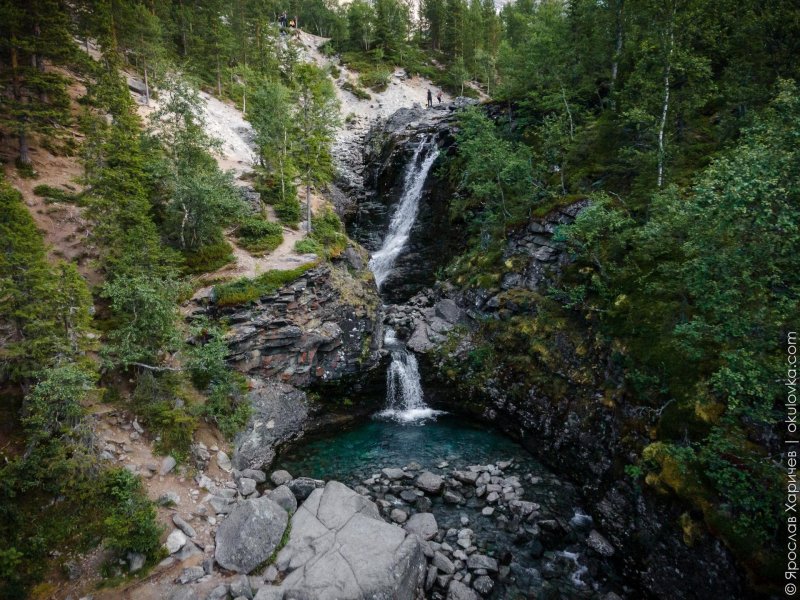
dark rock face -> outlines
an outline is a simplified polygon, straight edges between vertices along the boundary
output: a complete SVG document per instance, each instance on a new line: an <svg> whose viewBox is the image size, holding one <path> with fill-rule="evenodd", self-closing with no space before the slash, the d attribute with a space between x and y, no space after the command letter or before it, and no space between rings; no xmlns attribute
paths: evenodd
<svg viewBox="0 0 800 600"><path fill-rule="evenodd" d="M380 344L380 325L377 314L379 300L373 283L368 279L350 274L344 266L327 265L312 270L272 295L263 297L248 306L223 309L217 312L228 319L230 327L227 337L230 350L229 362L238 370L259 378L271 378L297 386L336 380L368 370L377 364Z"/></svg>
<svg viewBox="0 0 800 600"><path fill-rule="evenodd" d="M426 139L439 146L441 155L448 153L453 141L450 132L451 110L424 110L420 108L404 108L393 114L389 119L374 126L367 136L363 160L363 193L355 208L346 218L349 235L373 252L381 247L393 213L402 194L405 175L416 146ZM421 289L434 284L436 270L453 256L460 243L458 234L452 236L448 216L450 192L449 185L437 175L438 160L430 170L420 198L418 215L403 252L398 256L392 272L383 283L381 291L384 298L391 302L403 302Z"/></svg>
<svg viewBox="0 0 800 600"><path fill-rule="evenodd" d="M709 535L689 548L684 542L678 518L688 508L640 487L625 476L620 465L628 464L645 443L647 423L622 401L609 400L597 392L616 380L616 368L609 357L576 352L577 342L556 338L556 350L564 360L554 375L562 380L566 390L556 398L534 385L520 394L520 383L506 377L487 380L478 386L459 388L464 394L453 394L452 381L441 373L426 383L426 396L435 403L454 412L467 412L494 423L520 441L557 473L579 483L585 504L598 527L600 537L616 549L612 558L626 578L639 587L642 595L665 600L718 597L735 599L749 597L741 570L721 543ZM532 219L526 228L511 235L503 259L514 267L502 276L499 289L461 291L443 282L416 295L408 304L387 307L386 322L418 352L428 353L427 365L421 371L430 375L445 365L435 350L444 339L451 324L439 315L458 316L457 322L470 328L479 320L507 318L533 309L516 306L512 298L515 290L542 291L557 281L562 267L570 260L552 236L557 225L570 222L588 203L579 202L539 219ZM468 332L451 353L451 364L466 364L470 353L475 347ZM453 312L450 303L440 304L449 297L463 312ZM438 305L447 306L446 311L436 311ZM591 349L591 340L580 340Z"/></svg>

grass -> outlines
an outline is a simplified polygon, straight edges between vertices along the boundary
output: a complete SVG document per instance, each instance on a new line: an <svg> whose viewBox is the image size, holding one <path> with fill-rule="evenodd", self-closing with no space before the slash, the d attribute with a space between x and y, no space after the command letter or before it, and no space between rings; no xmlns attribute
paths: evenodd
<svg viewBox="0 0 800 600"><path fill-rule="evenodd" d="M295 280L316 265L316 263L310 263L291 270L270 270L254 278L242 278L232 282L215 286L214 291L217 305L223 307L243 304L273 293L285 285Z"/></svg>

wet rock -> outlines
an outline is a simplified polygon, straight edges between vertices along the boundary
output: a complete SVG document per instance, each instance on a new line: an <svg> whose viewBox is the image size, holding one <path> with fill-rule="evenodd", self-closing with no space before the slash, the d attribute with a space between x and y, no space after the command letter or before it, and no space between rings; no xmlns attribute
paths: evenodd
<svg viewBox="0 0 800 600"><path fill-rule="evenodd" d="M438 531L438 527L434 514L427 512L422 513L417 513L412 515L405 524L404 527L408 532L416 534L423 540L429 540L436 536Z"/></svg>
<svg viewBox="0 0 800 600"><path fill-rule="evenodd" d="M380 471L384 476L391 480L400 480L404 478L406 474L402 469L396 468L385 468Z"/></svg>
<svg viewBox="0 0 800 600"><path fill-rule="evenodd" d="M304 477L299 477L289 482L288 486L292 493L294 494L298 501L303 501L316 489L324 486L325 482L320 480Z"/></svg>
<svg viewBox="0 0 800 600"><path fill-rule="evenodd" d="M494 583L491 578L485 575L483 575L476 578L472 584L475 590L476 590L482 595L487 596L493 591Z"/></svg>
<svg viewBox="0 0 800 600"><path fill-rule="evenodd" d="M393 522L400 524L404 523L408 518L408 514L404 511L400 509L393 509L390 514L390 517Z"/></svg>
<svg viewBox="0 0 800 600"><path fill-rule="evenodd" d="M238 505L218 527L216 538L215 560L223 567L229 570L241 573L248 573L268 558L279 544L288 521L287 514L285 510L267 497L262 497L257 499L247 500Z"/></svg>
<svg viewBox="0 0 800 600"><path fill-rule="evenodd" d="M596 530L592 530L586 540L586 544L600 555L607 557L614 555L615 549L609 541Z"/></svg>
<svg viewBox="0 0 800 600"><path fill-rule="evenodd" d="M498 565L497 560L488 556L479 554L473 554L468 557L467 564L467 568L471 570L483 569L488 572L498 572Z"/></svg>
<svg viewBox="0 0 800 600"><path fill-rule="evenodd" d="M434 494L440 493L444 485L444 479L440 476L428 471L419 474L414 483L415 486L427 493Z"/></svg>
<svg viewBox="0 0 800 600"><path fill-rule="evenodd" d="M444 502L454 504L459 504L464 503L465 499L461 494L452 490L447 490L443 495Z"/></svg>

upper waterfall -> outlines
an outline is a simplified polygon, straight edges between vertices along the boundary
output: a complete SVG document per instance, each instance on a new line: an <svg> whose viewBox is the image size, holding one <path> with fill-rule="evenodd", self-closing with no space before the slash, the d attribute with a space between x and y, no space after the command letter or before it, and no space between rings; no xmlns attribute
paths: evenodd
<svg viewBox="0 0 800 600"><path fill-rule="evenodd" d="M374 253L369 263L369 267L373 273L379 291L382 284L391 272L396 260L408 241L411 230L417 218L420 197L429 172L439 153L438 147L427 137L422 139L415 149L412 157L406 169L401 198L389 225L382 247Z"/></svg>

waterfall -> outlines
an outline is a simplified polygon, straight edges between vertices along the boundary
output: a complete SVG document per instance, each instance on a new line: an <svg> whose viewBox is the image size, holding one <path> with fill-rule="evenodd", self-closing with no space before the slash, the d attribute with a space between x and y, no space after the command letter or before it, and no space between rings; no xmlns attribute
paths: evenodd
<svg viewBox="0 0 800 600"><path fill-rule="evenodd" d="M382 247L374 253L369 263L369 267L373 274L379 290L386 278L391 272L397 258L405 246L417 216L422 190L430 170L439 153L437 146L429 143L426 137L417 146L405 172L402 194L398 205L389 225Z"/></svg>
<svg viewBox="0 0 800 600"><path fill-rule="evenodd" d="M429 172L439 153L436 145L424 138L416 147L404 175L403 188L399 203L392 217L382 246L371 258L369 265L379 289L392 270L395 262L407 243L412 228L416 220L423 187ZM384 339L384 346L391 351L391 362L387 372L387 398L386 409L380 412L377 416L404 422L420 422L433 417L441 412L428 407L425 403L417 359L395 335L393 329L387 329Z"/></svg>
<svg viewBox="0 0 800 600"><path fill-rule="evenodd" d="M409 351L403 343L397 340L393 329L388 329L385 334L384 343L391 353L391 362L387 371L386 380L387 393L386 402L386 408L377 415L403 422L421 421L433 417L441 412L431 408L425 403L417 359L413 353Z"/></svg>

